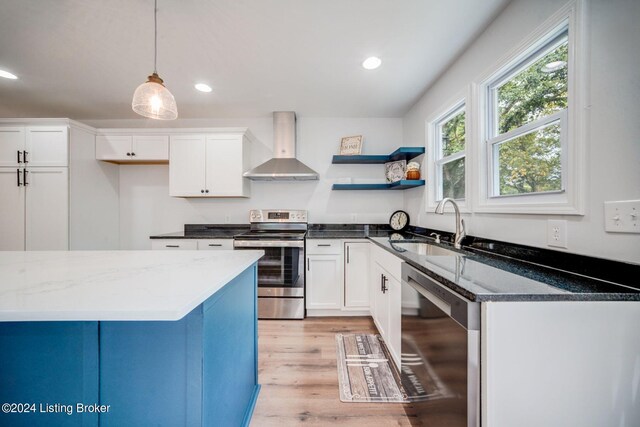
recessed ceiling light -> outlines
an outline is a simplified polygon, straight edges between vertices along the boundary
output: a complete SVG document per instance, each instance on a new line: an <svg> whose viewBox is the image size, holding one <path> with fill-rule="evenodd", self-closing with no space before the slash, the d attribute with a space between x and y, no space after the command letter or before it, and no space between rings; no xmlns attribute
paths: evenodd
<svg viewBox="0 0 640 427"><path fill-rule="evenodd" d="M363 67L368 70L372 70L378 68L381 64L381 59L377 57L373 56L364 60L362 64Z"/></svg>
<svg viewBox="0 0 640 427"><path fill-rule="evenodd" d="M551 73L566 67L567 63L566 61L554 61L549 63L548 63L541 68L541 71L545 73Z"/></svg>
<svg viewBox="0 0 640 427"><path fill-rule="evenodd" d="M9 79L17 79L19 78L15 75L11 73L4 70L0 70L0 77L6 78Z"/></svg>
<svg viewBox="0 0 640 427"><path fill-rule="evenodd" d="M207 93L212 91L212 88L209 86L203 83L199 83L194 86L198 91L204 92L208 92Z"/></svg>

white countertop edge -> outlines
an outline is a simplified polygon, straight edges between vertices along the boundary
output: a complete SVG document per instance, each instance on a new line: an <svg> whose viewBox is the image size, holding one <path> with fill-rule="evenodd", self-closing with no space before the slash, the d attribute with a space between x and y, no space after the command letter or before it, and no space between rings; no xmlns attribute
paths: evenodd
<svg viewBox="0 0 640 427"><path fill-rule="evenodd" d="M178 310L148 310L144 311L132 310L116 310L98 311L94 310L54 311L39 310L35 311L22 311L0 310L0 322L72 322L76 321L89 322L118 321L176 321L180 320L220 290L240 274L250 267L262 257L263 253L254 255L246 263L218 279L218 287L209 289L205 292L196 295L186 304ZM246 254L249 251L242 251Z"/></svg>

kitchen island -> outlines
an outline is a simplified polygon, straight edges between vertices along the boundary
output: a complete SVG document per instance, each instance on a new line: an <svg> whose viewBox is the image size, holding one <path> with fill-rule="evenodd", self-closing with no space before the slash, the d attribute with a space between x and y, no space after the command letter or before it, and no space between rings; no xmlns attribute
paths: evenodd
<svg viewBox="0 0 640 427"><path fill-rule="evenodd" d="M61 251L57 252L0 252L0 425L120 426L125 425L187 426L248 425L260 387L257 380L256 263L263 251L170 252L152 251Z"/></svg>

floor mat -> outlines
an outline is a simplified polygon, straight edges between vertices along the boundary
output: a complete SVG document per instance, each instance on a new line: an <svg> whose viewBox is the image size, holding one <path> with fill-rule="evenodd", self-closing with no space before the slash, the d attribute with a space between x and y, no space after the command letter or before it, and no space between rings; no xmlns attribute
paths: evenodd
<svg viewBox="0 0 640 427"><path fill-rule="evenodd" d="M409 401L408 397L403 387L400 376L382 339L379 335L367 334L336 334L340 400L344 402L390 402L405 403Z"/></svg>

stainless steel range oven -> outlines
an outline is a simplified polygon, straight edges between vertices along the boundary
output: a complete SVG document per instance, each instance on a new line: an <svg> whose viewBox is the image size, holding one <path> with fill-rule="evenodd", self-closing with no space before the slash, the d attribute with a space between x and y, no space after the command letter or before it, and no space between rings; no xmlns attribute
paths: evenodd
<svg viewBox="0 0 640 427"><path fill-rule="evenodd" d="M265 256L258 261L258 317L262 319L304 319L305 309L304 297L305 289L305 277L304 260L305 236L307 229L307 212L298 210L250 210L251 230L247 232L234 237L234 246L235 250L252 249L259 249L265 251Z"/></svg>

